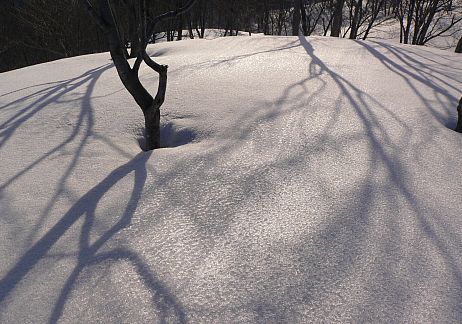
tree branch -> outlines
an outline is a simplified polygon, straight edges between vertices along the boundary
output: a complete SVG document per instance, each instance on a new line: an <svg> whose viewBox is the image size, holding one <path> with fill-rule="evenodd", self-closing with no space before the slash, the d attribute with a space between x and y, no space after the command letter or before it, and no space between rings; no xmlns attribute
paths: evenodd
<svg viewBox="0 0 462 324"><path fill-rule="evenodd" d="M144 62L155 71L160 74L168 72L167 71L168 65L161 65L152 60L145 50L143 50L142 53L142 57Z"/></svg>
<svg viewBox="0 0 462 324"><path fill-rule="evenodd" d="M159 73L159 81L158 90L156 95L154 99L154 104L158 107L160 107L163 103L165 99L165 96L167 84L167 72L168 66L166 65L161 65L152 60L147 53L143 49L142 53L144 62L150 67L154 70Z"/></svg>
<svg viewBox="0 0 462 324"><path fill-rule="evenodd" d="M435 34L431 35L431 34L427 37L424 39L423 43L424 45L429 41L441 35L446 32L457 24L462 21L462 17L457 19L456 21L455 16L455 14L452 18L451 22L448 27L445 28L439 32Z"/></svg>
<svg viewBox="0 0 462 324"><path fill-rule="evenodd" d="M135 73L138 73L140 66L143 60L143 58L141 54L142 53L138 53L138 55L132 69Z"/></svg>

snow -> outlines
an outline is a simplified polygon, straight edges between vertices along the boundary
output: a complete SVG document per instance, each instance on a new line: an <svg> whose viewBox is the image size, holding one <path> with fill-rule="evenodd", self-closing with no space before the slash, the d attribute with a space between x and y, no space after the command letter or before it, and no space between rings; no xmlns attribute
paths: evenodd
<svg viewBox="0 0 462 324"><path fill-rule="evenodd" d="M460 211L462 136L451 130L456 125L456 108L462 84L462 62L458 54L425 47L406 46L384 41L355 41L322 37L272 37L256 36L155 44L149 50L158 62L170 65L167 99L162 109L163 149L144 153L138 148L143 126L142 114L121 84L107 53L71 58L0 74L0 323L85 322L147 323L152 322L202 322L225 323L260 322L460 322L462 318L462 220ZM157 77L146 68L141 70L143 83L155 90Z"/></svg>

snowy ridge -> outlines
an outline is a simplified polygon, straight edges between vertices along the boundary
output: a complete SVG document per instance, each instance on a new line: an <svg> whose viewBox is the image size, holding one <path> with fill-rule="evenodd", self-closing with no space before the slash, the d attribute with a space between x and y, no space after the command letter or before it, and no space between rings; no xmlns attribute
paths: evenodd
<svg viewBox="0 0 462 324"><path fill-rule="evenodd" d="M384 41L354 41L321 37L270 37L256 36L155 44L149 49L159 62L170 66L167 98L162 111L165 148L143 154L138 143L143 123L141 112L123 88L106 53L52 62L0 74L0 323L83 322L210 322L217 323L270 322L460 322L462 318L462 220L460 216L462 137L451 130L456 124L456 109L462 86L462 62L457 54L430 48L397 45ZM156 86L155 75L144 68L141 79L153 90Z"/></svg>

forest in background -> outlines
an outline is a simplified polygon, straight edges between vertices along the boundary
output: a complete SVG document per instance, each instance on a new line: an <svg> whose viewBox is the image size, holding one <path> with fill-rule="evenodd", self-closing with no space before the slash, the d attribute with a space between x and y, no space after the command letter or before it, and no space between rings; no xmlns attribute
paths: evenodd
<svg viewBox="0 0 462 324"><path fill-rule="evenodd" d="M400 43L422 45L442 35L459 35L462 28L462 17L460 0L300 0L197 0L192 10L179 17L159 24L151 43L162 40L171 41L180 40L184 37L203 38L207 29L222 29L224 36L237 35L239 31L272 35L319 35L339 37L347 37L351 39L366 39L373 28L379 26L385 22L394 21L400 26ZM27 1L15 0L3 0L0 6L4 16L0 21L0 72L58 59L80 55L107 51L108 47L104 37L84 8L81 0L31 0ZM137 48L139 41L136 36L134 7L138 0L113 0L111 4L120 27L120 34L127 47L127 55L130 56L130 49ZM146 2L149 11L155 15L180 8L185 0L155 0ZM462 52L462 41L459 41L456 51Z"/></svg>

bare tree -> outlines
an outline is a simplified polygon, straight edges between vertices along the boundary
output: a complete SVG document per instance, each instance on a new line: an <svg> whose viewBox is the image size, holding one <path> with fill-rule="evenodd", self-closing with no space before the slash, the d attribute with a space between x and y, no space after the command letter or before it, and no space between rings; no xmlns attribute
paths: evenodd
<svg viewBox="0 0 462 324"><path fill-rule="evenodd" d="M292 21L292 34L293 36L297 36L299 35L299 31L301 19L301 1L299 0L294 0L293 23Z"/></svg>
<svg viewBox="0 0 462 324"><path fill-rule="evenodd" d="M168 66L159 64L152 60L146 51L148 42L151 38L158 23L178 16L188 11L194 4L196 0L188 0L185 5L175 10L166 12L163 14L155 16L151 16L148 11L146 5L146 0L130 0L136 9L136 29L140 44L133 67L130 66L123 41L120 35L119 26L110 0L98 0L96 7L88 0L80 0L102 31L107 40L111 56L118 73L120 79L125 87L132 96L143 112L145 120L145 137L146 139L145 150L152 150L160 147L160 108L164 102L167 84L167 72ZM140 82L138 73L140 66L143 62L152 69L159 74L159 83L157 93L154 98Z"/></svg>
<svg viewBox="0 0 462 324"><path fill-rule="evenodd" d="M321 21L322 19L326 19L326 12L328 11L329 3L328 1L312 1L306 2L302 1L301 14L302 12L302 28L304 36L310 36L315 30L317 26ZM330 28L330 23L327 27L327 29Z"/></svg>
<svg viewBox="0 0 462 324"><path fill-rule="evenodd" d="M424 45L429 41L444 34L456 25L462 21L462 18L456 13L452 13L454 4L452 0L401 0L398 5L397 17L401 27L400 41L406 44L410 43L416 45Z"/></svg>
<svg viewBox="0 0 462 324"><path fill-rule="evenodd" d="M363 4L362 0L356 0L358 1L352 3L354 3L354 11L350 25L350 34L349 38L352 39L356 39L358 33L358 29L359 29L362 11L363 7L362 4ZM352 7L350 10L351 11Z"/></svg>
<svg viewBox="0 0 462 324"><path fill-rule="evenodd" d="M81 6L72 0L30 0L26 1L8 0L0 0L0 10L2 17L0 21L0 72L25 66L78 55L104 51L108 48L103 44L101 31L94 32L95 26Z"/></svg>
<svg viewBox="0 0 462 324"><path fill-rule="evenodd" d="M379 20L379 14L386 9L386 0L371 0L367 1L359 0L353 0L350 4L350 24L349 29L346 30L344 34L346 35L348 31L350 32L349 37L351 39L361 38L364 40L367 38L372 28L379 25L391 17L383 13Z"/></svg>
<svg viewBox="0 0 462 324"><path fill-rule="evenodd" d="M332 24L334 17L334 1L332 0L327 0L326 2L327 4L325 12L322 16L321 19L323 31L323 36L327 36L327 34L332 25Z"/></svg>
<svg viewBox="0 0 462 324"><path fill-rule="evenodd" d="M331 31L331 35L329 36L335 37L339 37L340 35L342 25L343 15L343 9L345 0L336 0L335 3L333 15Z"/></svg>

